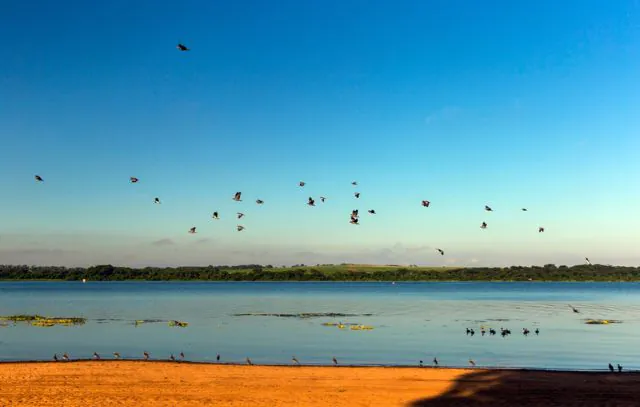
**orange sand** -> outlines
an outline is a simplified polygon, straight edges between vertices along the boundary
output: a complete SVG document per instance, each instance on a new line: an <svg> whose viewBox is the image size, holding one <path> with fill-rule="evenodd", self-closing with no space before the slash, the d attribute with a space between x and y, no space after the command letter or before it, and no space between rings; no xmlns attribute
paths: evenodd
<svg viewBox="0 0 640 407"><path fill-rule="evenodd" d="M587 373L460 369L353 367L295 367L245 366L133 361L84 361L82 362L0 363L0 406L63 406L67 407L120 406L347 406L406 406L410 407L433 406L564 406L569 405L592 406L640 406L640 375L635 373Z"/></svg>

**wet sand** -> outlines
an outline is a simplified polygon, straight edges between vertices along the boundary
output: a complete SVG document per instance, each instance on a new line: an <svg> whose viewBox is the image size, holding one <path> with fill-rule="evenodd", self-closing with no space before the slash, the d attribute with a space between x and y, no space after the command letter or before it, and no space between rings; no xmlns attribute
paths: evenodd
<svg viewBox="0 0 640 407"><path fill-rule="evenodd" d="M0 406L63 406L67 407L120 406L384 406L556 406L640 406L640 373L592 373L466 369L382 367L319 367L251 366L131 361L82 361L74 362L0 363Z"/></svg>

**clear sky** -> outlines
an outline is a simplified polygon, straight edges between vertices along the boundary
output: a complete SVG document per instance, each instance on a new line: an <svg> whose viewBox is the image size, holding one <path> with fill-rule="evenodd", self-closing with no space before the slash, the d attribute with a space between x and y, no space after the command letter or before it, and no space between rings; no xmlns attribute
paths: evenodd
<svg viewBox="0 0 640 407"><path fill-rule="evenodd" d="M154 1L59 1L5 2L0 19L0 263L82 265L105 263L128 265L274 264L346 262L445 265L577 264L589 257L592 262L640 265L640 2L583 0L518 2L509 0L369 1ZM349 213L356 208L361 211L361 225L349 225ZM231 201L235 191L243 191L243 202ZM179 41L192 48L188 53L176 50ZM317 207L305 206L308 196L316 197ZM428 209L419 205L422 198L432 201ZM130 175L141 179L137 184L128 183ZM44 177L44 183L35 183L34 174ZM216 209L222 219L210 219ZM237 210L247 215L238 222ZM194 225L198 234L186 233Z"/></svg>

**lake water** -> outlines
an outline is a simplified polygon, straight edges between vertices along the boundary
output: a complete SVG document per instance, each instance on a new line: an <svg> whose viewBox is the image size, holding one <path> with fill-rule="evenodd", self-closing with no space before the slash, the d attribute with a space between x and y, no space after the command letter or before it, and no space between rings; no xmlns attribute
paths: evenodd
<svg viewBox="0 0 640 407"><path fill-rule="evenodd" d="M386 283L260 282L42 282L0 282L0 315L37 314L48 316L81 316L89 319L85 325L73 326L36 327L21 323L0 327L0 360L50 359L54 353L68 352L72 358L90 358L94 350L108 358L116 350L125 358L138 358L147 350L153 359L165 359L184 350L188 360L212 362L220 352L222 362L243 362L248 355L254 363L289 364L293 354L304 364L330 364L334 355L341 364L391 364L414 365L421 359L428 365L436 355L442 366L466 366L470 357L480 366L585 369L603 369L609 362L622 364L627 369L640 369L640 283ZM306 319L260 316L233 316L240 313L330 313L374 315L333 318L323 317ZM322 326L323 321L372 325L374 330L362 331ZM135 325L134 320L178 320L190 323L186 328L170 327L164 322ZM584 318L623 320L620 324L586 325ZM481 324L499 330L496 336L480 336ZM500 327L509 328L513 334L504 338L499 335ZM476 329L474 337L464 334L467 327ZM527 338L521 333L523 326L533 331ZM573 313L568 304L575 306L581 313ZM541 331L537 337L533 332L536 327Z"/></svg>

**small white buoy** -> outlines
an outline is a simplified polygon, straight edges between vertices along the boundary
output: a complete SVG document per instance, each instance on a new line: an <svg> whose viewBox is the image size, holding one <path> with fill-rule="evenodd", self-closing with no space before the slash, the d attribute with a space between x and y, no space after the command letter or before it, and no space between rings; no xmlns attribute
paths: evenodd
<svg viewBox="0 0 640 407"><path fill-rule="evenodd" d="M86 279L84 277L82 280L83 283L86 283Z"/></svg>

